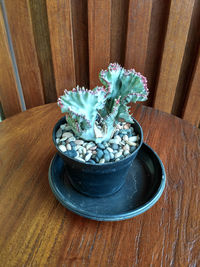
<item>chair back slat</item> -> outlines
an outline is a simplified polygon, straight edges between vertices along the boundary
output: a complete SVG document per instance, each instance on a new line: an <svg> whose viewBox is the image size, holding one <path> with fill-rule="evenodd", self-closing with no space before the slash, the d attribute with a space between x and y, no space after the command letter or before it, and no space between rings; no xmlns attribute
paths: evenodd
<svg viewBox="0 0 200 267"><path fill-rule="evenodd" d="M190 23L191 18L195 0L188 1L184 0L180 1L172 0L171 3L168 22L167 29L161 63L160 70L154 103L154 107L169 113L171 113L178 83L181 72L181 68L186 44L189 31Z"/></svg>
<svg viewBox="0 0 200 267"><path fill-rule="evenodd" d="M196 125L198 128L200 125L200 48L199 50L198 57L197 57L195 69L194 68L194 73L191 84L190 89L188 93L184 110L183 114L183 118L188 121L194 125Z"/></svg>
<svg viewBox="0 0 200 267"><path fill-rule="evenodd" d="M27 108L36 107L34 106L45 104L44 98L42 80L39 66L35 44L30 12L29 2L25 0L16 1L8 0L5 3L8 20L14 51L18 68L20 79Z"/></svg>
<svg viewBox="0 0 200 267"><path fill-rule="evenodd" d="M20 103L16 81L14 72L9 51L8 43L6 35L6 31L4 22L3 17L2 11L0 8L0 101L2 104L4 115L7 117L11 116L17 113L22 111Z"/></svg>
<svg viewBox="0 0 200 267"><path fill-rule="evenodd" d="M110 61L110 56L111 26L111 1L105 0L97 1L99 0L88 0L88 26L89 48L89 69L90 89L94 88L96 85L100 85L100 83L98 75L100 70L107 67Z"/></svg>
<svg viewBox="0 0 200 267"><path fill-rule="evenodd" d="M127 36L126 48L125 57L125 63L124 63L126 68L135 68L139 72L144 73L145 69L145 65L147 54L148 44L148 40L150 27L152 7L152 0L147 1L135 0L130 0L129 7L128 15Z"/></svg>
<svg viewBox="0 0 200 267"><path fill-rule="evenodd" d="M71 89L76 86L75 68L74 56L73 37L72 27L71 4L71 0L63 0L57 1L53 0L46 0L49 28L51 45L53 62L55 79L56 85L57 96L60 96L65 88L67 89Z"/></svg>

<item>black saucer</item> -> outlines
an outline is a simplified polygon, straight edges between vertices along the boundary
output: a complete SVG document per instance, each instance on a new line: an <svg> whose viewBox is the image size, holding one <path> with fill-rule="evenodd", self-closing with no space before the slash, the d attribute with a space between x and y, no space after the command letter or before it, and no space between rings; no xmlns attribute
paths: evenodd
<svg viewBox="0 0 200 267"><path fill-rule="evenodd" d="M79 215L88 218L99 221L116 221L131 218L144 212L153 206L159 199L164 189L166 177L164 167L158 156L147 144L143 144L136 159L134 160L127 177L125 185L117 192L111 196L100 198L89 197L80 193L73 188L67 177L64 173L64 167L63 160L56 154L52 160L49 169L49 181L51 189L56 197L66 208Z"/></svg>

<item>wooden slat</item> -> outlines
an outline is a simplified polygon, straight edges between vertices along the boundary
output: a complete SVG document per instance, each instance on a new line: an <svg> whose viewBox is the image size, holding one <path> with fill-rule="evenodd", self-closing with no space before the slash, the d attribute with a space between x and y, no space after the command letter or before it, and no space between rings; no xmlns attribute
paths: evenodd
<svg viewBox="0 0 200 267"><path fill-rule="evenodd" d="M122 65L124 65L125 50L126 42L127 21L128 8L129 4L128 0L112 0L112 8L111 13L112 11L111 20L111 42L110 61L112 62L116 62Z"/></svg>
<svg viewBox="0 0 200 267"><path fill-rule="evenodd" d="M87 88L89 87L89 68L88 47L88 27L87 6L87 1L85 0L73 0L71 1L72 13L73 35L74 53L75 62L76 78L76 84L83 86Z"/></svg>
<svg viewBox="0 0 200 267"><path fill-rule="evenodd" d="M44 104L43 88L41 78L40 72L35 45L31 19L28 1L24 0L12 1L14 0L6 0L5 3L9 25L15 54L19 73L20 78L24 95L25 102L27 109L38 105Z"/></svg>
<svg viewBox="0 0 200 267"><path fill-rule="evenodd" d="M20 99L18 93L18 91L13 68L9 50L6 32L2 13L2 9L0 7L0 96L1 102L5 116L8 117L13 115L21 111Z"/></svg>
<svg viewBox="0 0 200 267"><path fill-rule="evenodd" d="M200 123L200 49L198 55L193 77L191 85L186 102L185 109L184 108L183 118L191 123L196 126L199 127Z"/></svg>
<svg viewBox="0 0 200 267"><path fill-rule="evenodd" d="M129 5L128 19L127 38L125 58L125 68L135 68L138 72L144 73L147 54L148 40L150 25L151 20L152 4L152 0L130 0Z"/></svg>
<svg viewBox="0 0 200 267"><path fill-rule="evenodd" d="M111 1L105 0L88 0L88 27L89 33L88 31L89 37L89 66L90 88L94 88L97 84L101 84L98 77L100 70L105 68L109 65L110 61L110 45L111 33L110 35L111 27Z"/></svg>
<svg viewBox="0 0 200 267"><path fill-rule="evenodd" d="M150 92L148 99L145 103L145 105L153 106L152 105L154 97L156 83L158 72L159 74L159 69L165 36L167 24L169 9L170 5L170 1L157 0L153 0L152 7L151 20L149 32L148 44L146 56L145 69L144 74L147 78L148 83L148 87Z"/></svg>
<svg viewBox="0 0 200 267"><path fill-rule="evenodd" d="M154 107L169 113L171 112L178 82L183 58L190 24L193 8L195 0L184 0L180 1L176 0L172 0L171 3L169 16L167 29L166 36L162 58L159 77L156 91L155 98Z"/></svg>
<svg viewBox="0 0 200 267"><path fill-rule="evenodd" d="M54 76L52 58L50 44L50 39L49 34L47 14L46 5L46 1L44 0L37 1L33 0L29 0L30 6L30 10L31 14L33 31L34 35L35 43L38 59L42 80L44 93L45 103L55 102L57 97L56 92Z"/></svg>
<svg viewBox="0 0 200 267"><path fill-rule="evenodd" d="M71 90L76 84L75 70L74 55L73 43L72 30L71 5L71 0L61 0L59 1L55 0L46 0L48 18L50 35L51 46L53 61L54 70L56 85L57 96L62 95L65 88Z"/></svg>

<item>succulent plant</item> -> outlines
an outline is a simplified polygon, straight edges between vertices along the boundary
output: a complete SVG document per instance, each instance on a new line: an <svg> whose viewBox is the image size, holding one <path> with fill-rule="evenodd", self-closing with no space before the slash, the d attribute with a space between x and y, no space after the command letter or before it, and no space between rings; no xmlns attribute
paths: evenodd
<svg viewBox="0 0 200 267"><path fill-rule="evenodd" d="M62 113L66 113L66 120L72 131L81 138L88 141L90 140L98 143L109 140L112 136L115 130L116 124L121 120L131 123L133 123L128 104L132 102L147 100L148 93L147 82L146 78L139 73L135 72L135 69L126 70L116 63L111 63L106 70L102 70L99 75L100 80L104 86L100 87L96 87L92 90L88 90L83 87L78 86L71 91L64 90L64 95L58 98L58 104L60 107Z"/></svg>

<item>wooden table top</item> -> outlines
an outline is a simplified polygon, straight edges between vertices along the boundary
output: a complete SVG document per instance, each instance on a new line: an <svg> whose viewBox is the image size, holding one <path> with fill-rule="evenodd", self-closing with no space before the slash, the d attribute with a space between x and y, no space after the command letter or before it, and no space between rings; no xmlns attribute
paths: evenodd
<svg viewBox="0 0 200 267"><path fill-rule="evenodd" d="M159 155L165 167L167 177L166 186L161 198L151 209L136 217L124 221L114 222L98 222L83 218L69 211L60 204L53 195L48 182L48 170L50 162L56 150L52 142L52 129L57 120L62 116L55 103L34 108L5 120L0 125L0 266L92 266L120 266L125 267L134 266L200 266L200 178L199 174L200 138L200 131L183 120L151 108L138 105L133 108L134 116L142 125L144 133L144 139Z"/></svg>

